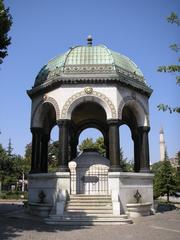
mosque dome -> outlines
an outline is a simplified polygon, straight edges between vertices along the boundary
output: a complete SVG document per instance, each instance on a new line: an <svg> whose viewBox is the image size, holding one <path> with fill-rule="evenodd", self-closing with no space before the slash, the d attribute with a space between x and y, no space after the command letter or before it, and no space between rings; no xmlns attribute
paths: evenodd
<svg viewBox="0 0 180 240"><path fill-rule="evenodd" d="M141 71L138 67L132 60L127 57L108 48L104 45L92 45L92 39L89 35L87 46L76 46L71 48L65 53L54 58L47 63L40 71L36 78L35 82L34 87L50 82L54 79L61 78L68 81L70 79L74 80L86 78L86 79L103 78L110 80L121 76L128 77L135 79L140 82L145 83L143 75Z"/></svg>

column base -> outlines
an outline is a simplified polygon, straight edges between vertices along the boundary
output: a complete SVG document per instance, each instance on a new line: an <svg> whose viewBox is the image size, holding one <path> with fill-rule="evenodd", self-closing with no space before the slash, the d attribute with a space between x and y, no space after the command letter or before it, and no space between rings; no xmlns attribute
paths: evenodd
<svg viewBox="0 0 180 240"><path fill-rule="evenodd" d="M58 172L70 172L70 170L68 166L62 166L58 167Z"/></svg>
<svg viewBox="0 0 180 240"><path fill-rule="evenodd" d="M146 168L142 168L142 170L141 168L139 172L142 173L150 173L150 169Z"/></svg>
<svg viewBox="0 0 180 240"><path fill-rule="evenodd" d="M39 169L33 169L35 170L30 170L29 174L41 173L43 172Z"/></svg>
<svg viewBox="0 0 180 240"><path fill-rule="evenodd" d="M110 166L109 172L122 172L122 168L118 165L112 165L114 166Z"/></svg>

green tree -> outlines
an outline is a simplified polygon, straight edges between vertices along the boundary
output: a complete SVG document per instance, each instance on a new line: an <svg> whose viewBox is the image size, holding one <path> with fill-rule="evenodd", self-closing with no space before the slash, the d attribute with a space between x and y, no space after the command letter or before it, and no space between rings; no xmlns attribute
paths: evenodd
<svg viewBox="0 0 180 240"><path fill-rule="evenodd" d="M177 165L176 172L177 186L177 187L176 191L179 192L180 192L180 151L178 151L176 155L177 159L178 167Z"/></svg>
<svg viewBox="0 0 180 240"><path fill-rule="evenodd" d="M59 147L59 141L55 141L51 143L49 143L48 148L48 170L49 172L53 172L57 171L58 163Z"/></svg>
<svg viewBox="0 0 180 240"><path fill-rule="evenodd" d="M30 163L31 161L32 150L32 146L30 142L29 145L28 143L25 147L25 155L24 156L26 160Z"/></svg>
<svg viewBox="0 0 180 240"><path fill-rule="evenodd" d="M154 174L154 197L157 198L165 194L167 195L167 202L169 202L169 198L170 194L175 192L177 188L177 180L176 171L172 166L168 158L167 153L165 153L165 160L162 162L155 163L152 168L152 170Z"/></svg>
<svg viewBox="0 0 180 240"><path fill-rule="evenodd" d="M28 159L27 160L25 156L24 159L22 156L18 155L12 153L12 145L10 140L8 146L7 150L3 148L1 144L0 145L0 180L2 184L2 186L6 186L17 185L17 182L24 177L27 178L27 175L30 169L30 163Z"/></svg>
<svg viewBox="0 0 180 240"><path fill-rule="evenodd" d="M7 175L7 171L9 170L9 165L8 156L6 151L3 147L1 143L0 146L0 180L3 186L3 184Z"/></svg>
<svg viewBox="0 0 180 240"><path fill-rule="evenodd" d="M19 176L19 170L20 166L19 161L17 164L17 160L21 157L19 156L13 155L9 155L7 151L0 145L0 176L2 184L3 185L7 185L16 184L18 180Z"/></svg>
<svg viewBox="0 0 180 240"><path fill-rule="evenodd" d="M178 162L178 166L180 166L180 151L178 151L176 155L177 160Z"/></svg>
<svg viewBox="0 0 180 240"><path fill-rule="evenodd" d="M85 138L79 146L79 149L81 152L85 149L93 149L98 147L94 145L96 144L94 143L92 138L86 138L86 140Z"/></svg>
<svg viewBox="0 0 180 240"><path fill-rule="evenodd" d="M59 141L55 141L51 143L49 143L48 148L48 160L49 164L53 166L57 166L59 151Z"/></svg>
<svg viewBox="0 0 180 240"><path fill-rule="evenodd" d="M163 66L158 66L160 67L156 70L159 72L170 73L179 73L180 71L180 65L178 64L171 64L173 65ZM164 104L162 103L157 106L158 110L167 111L168 109L170 113L175 112L180 113L180 106L174 107L167 105L169 104ZM176 13L172 12L170 16L168 18L167 16L167 21L172 24L177 24L175 25L180 26L180 20ZM178 53L180 50L180 44L173 44L169 47L174 51ZM176 77L176 81L177 85L180 85L180 77L178 74ZM180 57L178 57L178 62L180 62Z"/></svg>
<svg viewBox="0 0 180 240"><path fill-rule="evenodd" d="M97 138L94 144L95 146L95 148L97 148L99 153L103 156L106 156L106 147L105 146L103 137L98 137L100 138Z"/></svg>
<svg viewBox="0 0 180 240"><path fill-rule="evenodd" d="M11 141L11 139L9 139L7 151L9 157L10 155L11 157L13 149Z"/></svg>
<svg viewBox="0 0 180 240"><path fill-rule="evenodd" d="M0 0L0 64L2 63L4 58L8 55L7 50L8 44L9 46L11 42L11 38L8 35L8 33L11 27L12 23L12 18L9 12L9 8L5 8L3 1L4 0Z"/></svg>

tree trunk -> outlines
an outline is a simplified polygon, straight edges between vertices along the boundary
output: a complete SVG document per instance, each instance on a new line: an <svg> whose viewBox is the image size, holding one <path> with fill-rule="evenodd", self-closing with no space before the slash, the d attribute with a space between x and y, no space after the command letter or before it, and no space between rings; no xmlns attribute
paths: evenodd
<svg viewBox="0 0 180 240"><path fill-rule="evenodd" d="M169 203L169 189L167 192L167 203Z"/></svg>

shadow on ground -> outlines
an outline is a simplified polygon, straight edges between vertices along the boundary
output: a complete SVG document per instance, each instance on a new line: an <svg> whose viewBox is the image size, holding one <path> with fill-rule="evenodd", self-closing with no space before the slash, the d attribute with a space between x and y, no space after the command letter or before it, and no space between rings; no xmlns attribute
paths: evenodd
<svg viewBox="0 0 180 240"><path fill-rule="evenodd" d="M23 231L30 232L34 231L37 232L42 232L51 233L59 231L69 231L90 228L87 226L70 226L50 225L45 223L42 219L43 218L29 216L29 214L23 212L25 212L24 206L20 206L15 204L1 204L0 202L0 238L1 240L14 239L19 237L23 235Z"/></svg>
<svg viewBox="0 0 180 240"><path fill-rule="evenodd" d="M177 209L177 208L174 204L170 203L158 203L156 212L159 213L163 213L169 211L171 211Z"/></svg>

